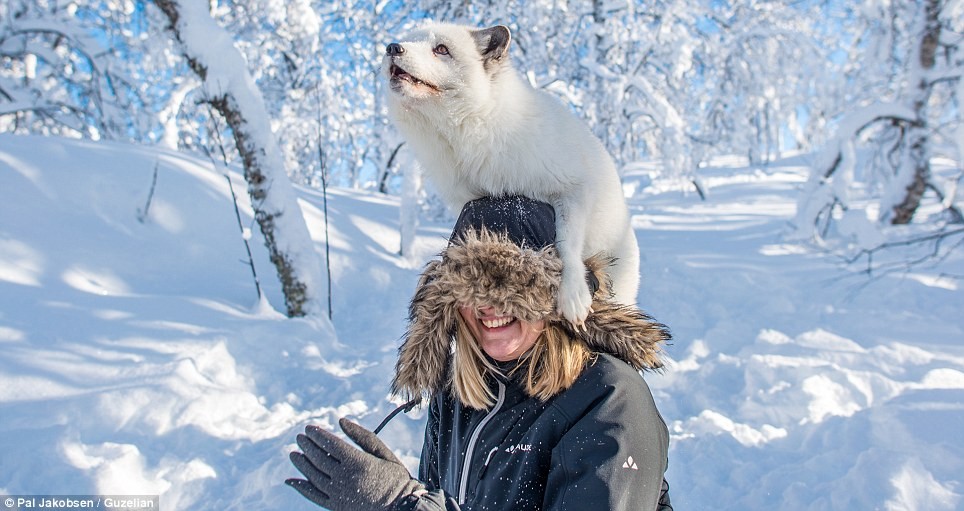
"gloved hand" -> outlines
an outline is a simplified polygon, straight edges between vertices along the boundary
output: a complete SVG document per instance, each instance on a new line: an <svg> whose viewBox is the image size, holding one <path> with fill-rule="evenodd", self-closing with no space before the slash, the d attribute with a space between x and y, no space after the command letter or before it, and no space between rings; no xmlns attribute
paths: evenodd
<svg viewBox="0 0 964 511"><path fill-rule="evenodd" d="M305 428L305 435L297 435L297 443L303 452L291 452L290 459L295 466L307 479L289 479L284 482L293 487L309 500L332 511L388 511L401 498L424 489L424 485L412 477L406 468L383 442L376 435L357 424L343 418L338 422L341 428L362 450L357 449L328 431L310 425Z"/></svg>

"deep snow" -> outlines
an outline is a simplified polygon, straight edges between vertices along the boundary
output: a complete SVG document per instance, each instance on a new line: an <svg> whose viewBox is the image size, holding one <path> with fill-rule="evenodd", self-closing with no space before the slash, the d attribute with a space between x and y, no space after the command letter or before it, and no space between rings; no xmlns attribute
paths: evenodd
<svg viewBox="0 0 964 511"><path fill-rule="evenodd" d="M0 135L0 478L0 494L160 494L162 510L309 509L313 507L281 482L296 473L286 459L295 435L310 421L330 427L345 414L372 428L394 407L386 398L396 350L420 266L444 245L449 225L422 221L412 257L399 257L398 199L348 190L332 190L329 197L334 319L284 319L281 293L248 207L243 179L232 173L268 303L258 303L225 179L207 161L171 151L102 142ZM799 189L807 179L808 157L794 157L755 171L723 159L703 172L707 201L649 176L643 164L627 171L626 186L642 252L640 305L673 330L667 370L646 375L672 433L669 478L676 509L839 509L964 510L964 296L958 280L940 276L940 270L963 274L960 254L936 268L889 275L873 280L847 273L835 257L786 240ZM424 419L418 412L396 419L381 436L415 467ZM297 189L318 254L323 254L324 227L320 192ZM137 219L145 210L155 164L159 167L156 189L143 223Z"/></svg>

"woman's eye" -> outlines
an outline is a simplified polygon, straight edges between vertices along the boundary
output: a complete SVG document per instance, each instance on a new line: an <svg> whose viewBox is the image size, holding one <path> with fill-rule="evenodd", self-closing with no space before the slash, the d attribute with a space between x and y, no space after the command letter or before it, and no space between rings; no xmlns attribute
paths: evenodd
<svg viewBox="0 0 964 511"><path fill-rule="evenodd" d="M433 52L437 55L449 55L449 51L447 47L447 46L440 44L433 49Z"/></svg>

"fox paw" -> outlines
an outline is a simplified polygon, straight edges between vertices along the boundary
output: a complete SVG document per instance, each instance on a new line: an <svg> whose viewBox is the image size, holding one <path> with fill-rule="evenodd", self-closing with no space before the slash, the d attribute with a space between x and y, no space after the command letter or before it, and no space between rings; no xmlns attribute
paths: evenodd
<svg viewBox="0 0 964 511"><path fill-rule="evenodd" d="M589 288L582 275L577 275L576 279L564 278L561 284L557 300L557 307L558 311L564 318L577 327L581 327L591 310L592 298Z"/></svg>

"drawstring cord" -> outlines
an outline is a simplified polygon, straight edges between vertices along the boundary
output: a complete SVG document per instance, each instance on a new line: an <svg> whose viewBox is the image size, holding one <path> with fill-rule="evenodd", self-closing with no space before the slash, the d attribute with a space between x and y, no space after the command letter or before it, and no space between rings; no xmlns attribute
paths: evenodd
<svg viewBox="0 0 964 511"><path fill-rule="evenodd" d="M402 412L407 413L420 403L421 398L415 398L399 406L386 417L381 422L373 431L377 435L398 413Z"/></svg>

